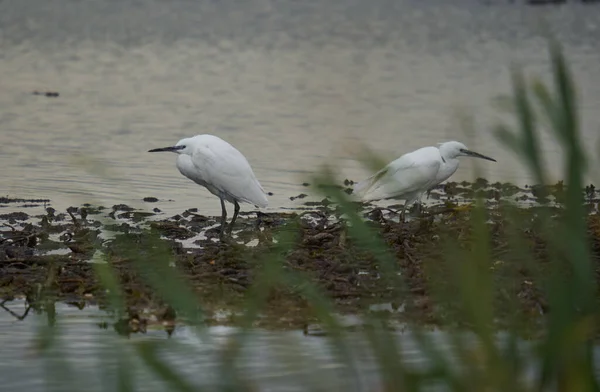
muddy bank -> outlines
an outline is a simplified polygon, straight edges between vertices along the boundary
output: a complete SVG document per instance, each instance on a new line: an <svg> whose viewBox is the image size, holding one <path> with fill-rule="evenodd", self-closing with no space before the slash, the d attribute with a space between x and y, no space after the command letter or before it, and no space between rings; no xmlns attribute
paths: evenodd
<svg viewBox="0 0 600 392"><path fill-rule="evenodd" d="M388 254L365 249L329 199L305 202L305 210L273 213L242 212L234 230L234 239L224 244L217 241L219 217L204 216L193 208L173 217L163 217L158 206L152 211L139 211L125 205L106 207L84 205L61 212L48 207L44 215L30 216L25 210L0 215L0 297L4 302L24 295L28 303L39 308L49 307L55 300L76 304L98 303L101 307L107 307L106 291L98 278L97 265L109 264L121 286L128 313L117 324L122 331L144 331L147 322L163 323L170 329L177 316L166 300L150 284L153 272L166 267L175 269L191 287L208 323L237 324L254 282L261 276L267 257L276 257L284 272L305 278L330 298L339 312L360 314L374 310L374 305L385 304L379 314L395 320L429 324L460 324L460 310L451 294L457 290L448 279L457 260L448 257L448 243L467 250L471 245L473 231L471 209L467 203L478 194L486 201L486 225L490 233L495 307L499 327L508 319L520 321L525 333L536 331L536 321L548 311L539 280L547 274L549 253L540 225L545 215L555 222L561 217L562 185L519 188L510 184L490 184L481 179L473 183L449 183L432 191L422 215L400 224L396 212L400 204L381 209L370 205L356 205L370 226L386 243ZM299 328L316 321L315 307L298 280L278 283L267 293L265 309L257 325L274 328ZM582 193L589 213L588 224L597 270L600 277L600 222L596 189L590 185ZM527 264L519 254L525 251L531 255ZM0 203L27 203L3 198ZM520 238L518 250L510 239Z"/></svg>

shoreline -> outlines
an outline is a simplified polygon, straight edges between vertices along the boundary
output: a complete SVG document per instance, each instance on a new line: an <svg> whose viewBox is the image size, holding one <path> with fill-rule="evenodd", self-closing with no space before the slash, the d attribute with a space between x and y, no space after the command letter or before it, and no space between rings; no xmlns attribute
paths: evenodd
<svg viewBox="0 0 600 392"><path fill-rule="evenodd" d="M238 326L254 282L263 272L268 257L280 257L282 274L302 277L323 292L338 314L373 315L394 323L452 327L461 326L455 304L443 302L444 292L455 290L446 278L453 267L441 248L445 239L467 244L472 233L470 197L484 196L486 224L491 237L493 262L489 266L495 285L496 328L502 329L509 318L517 318L521 334L532 336L540 333L539 322L548 311L539 278L546 275L548 255L536 224L541 211L550 211L554 220L559 218L562 183L547 188L533 187L522 188L479 180L472 183L450 182L431 192L424 216L400 224L393 210L399 206L392 201L388 207L361 206L361 216L383 241L393 266L385 266L379 256L362 248L334 203L325 198L320 202L309 201L303 210L280 212L243 211L234 230L235 241L224 244L217 243L219 217L204 216L191 209L170 217L121 205L105 208L90 206L72 207L63 213L48 207L45 215L31 216L25 212L32 200L17 200L22 210L0 215L0 302L25 297L28 304L47 306L53 302L98 304L102 310L110 304L97 272L100 263L111 267L124 294L126 324L152 319L171 324L177 318L169 304L143 277L147 268L160 270L166 259L193 292L210 325L212 315L225 311L231 312L222 325ZM318 312L302 290L292 285L280 284L271 288L256 326L277 329L304 329L319 322ZM589 188L583 192L588 210L588 231L591 237L596 270L600 271L600 219L596 189ZM515 224L505 215L520 216L521 222L516 228L531 247L533 266L524 266L512 257L507 237L508 227ZM373 312L371 306L390 305L385 310ZM156 256L146 251L156 245L158 249ZM397 272L390 275L385 269L389 267ZM284 249L281 241L292 241ZM516 309L507 305L514 300ZM135 260L142 256L144 264Z"/></svg>

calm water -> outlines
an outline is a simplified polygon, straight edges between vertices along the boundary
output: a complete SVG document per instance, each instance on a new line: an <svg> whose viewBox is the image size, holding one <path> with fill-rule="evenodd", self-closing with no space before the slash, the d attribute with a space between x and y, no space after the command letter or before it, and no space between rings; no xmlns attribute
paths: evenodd
<svg viewBox="0 0 600 392"><path fill-rule="evenodd" d="M339 166L340 178L361 179L367 172L352 157L362 142L390 159L415 148L449 139L463 140L473 149L497 158L499 163L477 162L487 178L525 184L531 179L511 154L498 147L490 129L499 115L489 102L496 94L509 91L509 63L525 64L527 71L545 75L548 69L545 42L538 33L539 21L547 20L564 44L581 88L585 142L594 151L600 126L600 7L576 4L560 7L528 7L504 4L486 5L474 0L374 0L367 2L351 0L314 0L146 1L5 0L0 3L0 107L0 165L3 174L0 193L18 197L49 197L57 208L88 202L107 204L128 203L144 207L141 198L148 196L174 200L159 207L176 212L196 206L205 214L219 213L219 202L176 171L173 155L148 154L147 149L174 144L180 138L200 133L214 133L235 145L247 156L264 188L272 193L270 210L293 205L289 198L307 189L299 186L326 161ZM555 178L560 178L559 151L551 139L545 136L543 148ZM465 137L459 113L475 113L475 133ZM470 179L475 172L466 158L455 179ZM59 91L58 99L31 95L32 90Z"/></svg>
<svg viewBox="0 0 600 392"><path fill-rule="evenodd" d="M185 326L178 327L169 340L165 331L150 329L146 335L133 335L128 339L118 335L111 329L100 329L97 324L104 321L111 322L111 318L94 307L80 309L58 304L56 308L59 336L59 350L49 352L49 363L36 349L36 340L41 327L47 323L46 315L31 314L21 322L0 308L0 351L1 391L66 391L66 385L56 385L57 369L47 368L48 363L57 364L57 359L66 359L66 364L75 370L68 378L78 391L115 390L119 366L125 366L119 359L134 352L138 343L150 340L166 343L159 351L162 358L190 381L208 391L231 378L220 374L221 353L234 340L236 329L228 327L209 327L201 337ZM246 342L237 363L238 374L246 384L262 391L305 391L309 390L346 391L368 391L381 390L381 380L377 363L362 333L350 333L346 336L352 369L335 355L327 338L306 336L300 331L277 332L258 330L252 333ZM142 362L134 358L127 366L134 372L137 390L152 391L171 390L151 376ZM402 354L406 365L418 367L426 364L409 332L398 332L395 336L402 347ZM445 355L453 355L452 347L443 332L433 331L427 333ZM15 313L22 314L25 308L21 301L7 304ZM523 343L521 348L525 354L530 350L529 344ZM107 381L112 384L108 389L102 381Z"/></svg>

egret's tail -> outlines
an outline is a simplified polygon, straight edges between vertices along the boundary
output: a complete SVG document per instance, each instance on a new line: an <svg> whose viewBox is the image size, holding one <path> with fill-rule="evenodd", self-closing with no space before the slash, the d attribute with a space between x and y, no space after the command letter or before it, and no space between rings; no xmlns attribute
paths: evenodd
<svg viewBox="0 0 600 392"><path fill-rule="evenodd" d="M371 192L379 187L376 186L378 182L387 171L387 169L385 168L376 173L369 177L359 182L355 185L353 189L353 193L363 201L377 200L378 196Z"/></svg>
<svg viewBox="0 0 600 392"><path fill-rule="evenodd" d="M267 193L263 190L263 192L260 199L256 201L258 201L260 202L255 204L255 205L260 208L266 208L268 205Z"/></svg>
<svg viewBox="0 0 600 392"><path fill-rule="evenodd" d="M268 204L267 194L261 185L256 178L252 178L245 182L241 188L243 191L239 191L235 194L229 194L231 198L235 199L239 201L254 205L255 207L262 208L266 208Z"/></svg>
<svg viewBox="0 0 600 392"><path fill-rule="evenodd" d="M353 188L353 193L357 196L362 198L371 186L373 181L372 180L372 176L355 184Z"/></svg>
<svg viewBox="0 0 600 392"><path fill-rule="evenodd" d="M265 208L269 205L268 204L267 194L257 180L257 184L259 189L255 190L255 193L252 198L249 202L257 207L261 208Z"/></svg>

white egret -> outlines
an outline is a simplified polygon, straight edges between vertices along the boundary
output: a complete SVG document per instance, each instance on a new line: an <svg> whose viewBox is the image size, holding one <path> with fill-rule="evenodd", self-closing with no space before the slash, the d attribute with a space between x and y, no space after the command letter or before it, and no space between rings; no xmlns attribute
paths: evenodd
<svg viewBox="0 0 600 392"><path fill-rule="evenodd" d="M496 162L497 160L469 150L464 144L456 141L441 143L436 147L431 146L422 148L406 154L391 162L373 175L355 185L354 192L364 201L372 201L393 198L406 200L400 216L403 222L406 208L410 204L416 201L420 201L421 196L430 189L443 182L453 175L458 168L459 164L458 156L467 156L480 158Z"/></svg>
<svg viewBox="0 0 600 392"><path fill-rule="evenodd" d="M224 238L227 213L224 200L234 204L234 214L226 234L230 234L240 209L239 202L244 202L263 208L268 206L268 200L264 190L255 176L252 169L244 155L229 143L213 135L205 134L182 139L174 146L153 149L148 152L173 152L178 154L176 165L181 174L198 184L206 188L220 199L222 211L220 239Z"/></svg>

